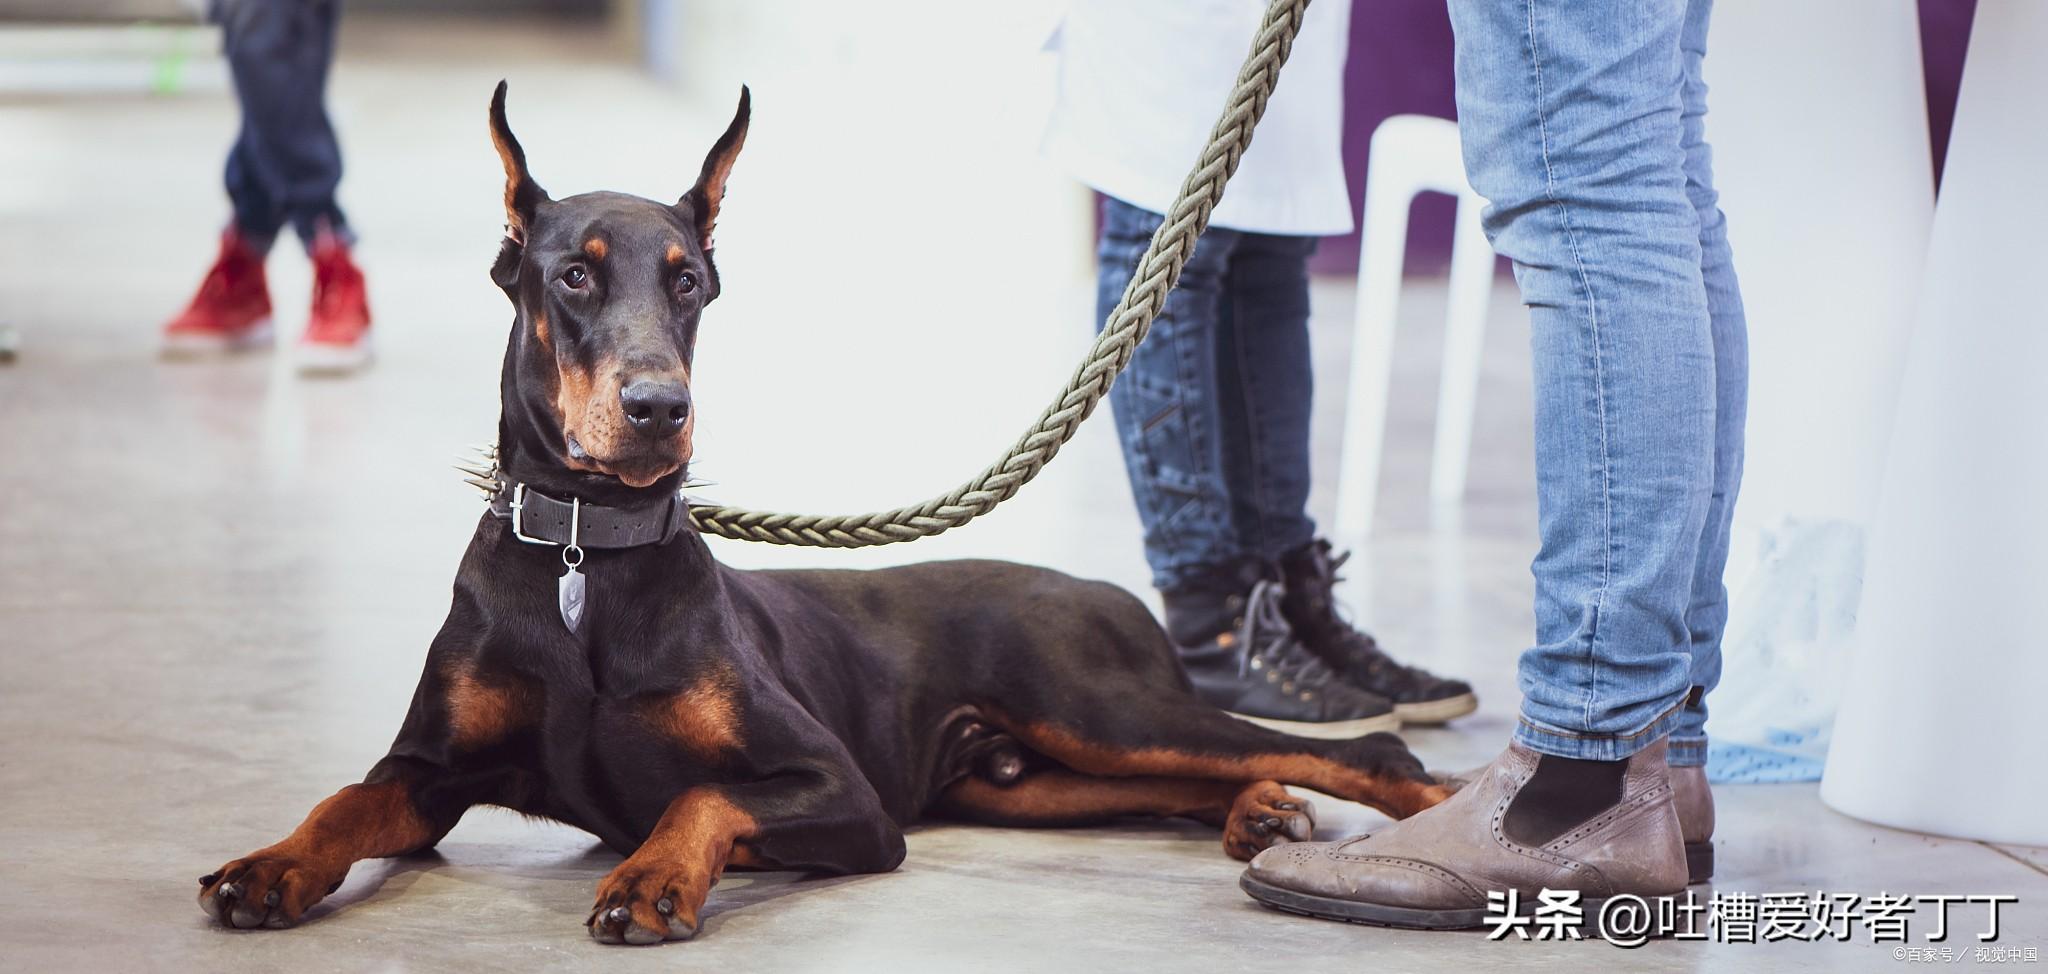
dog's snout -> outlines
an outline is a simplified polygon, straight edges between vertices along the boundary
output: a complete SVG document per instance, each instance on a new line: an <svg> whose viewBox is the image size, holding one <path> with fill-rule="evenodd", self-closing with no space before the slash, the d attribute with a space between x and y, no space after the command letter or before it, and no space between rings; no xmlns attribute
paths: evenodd
<svg viewBox="0 0 2048 974"><path fill-rule="evenodd" d="M686 384L671 378L639 378L625 383L620 390L621 407L630 426L641 435L657 438L675 434L684 427L690 409L690 396Z"/></svg>

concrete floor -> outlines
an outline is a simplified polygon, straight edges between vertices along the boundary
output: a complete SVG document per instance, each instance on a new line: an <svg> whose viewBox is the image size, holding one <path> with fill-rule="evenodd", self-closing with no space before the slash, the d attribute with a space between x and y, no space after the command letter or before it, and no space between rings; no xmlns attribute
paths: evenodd
<svg viewBox="0 0 2048 974"><path fill-rule="evenodd" d="M505 306L483 276L498 228L496 165L482 134L489 83L513 75L513 115L542 183L562 193L600 186L680 193L729 107L730 87L664 91L614 63L603 37L556 30L367 22L352 26L333 97L353 166L344 197L363 232L384 358L372 373L344 382L299 381L281 356L171 369L152 359L154 329L196 279L223 211L214 174L234 113L219 91L148 100L115 95L0 100L0 320L24 331L22 356L0 379L0 970L436 971L481 969L990 970L1298 970L1875 969L1893 957L1892 945L1659 943L1628 953L1600 944L1491 944L1481 937L1373 930L1268 913L1243 896L1212 832L1174 823L1044 833L945 826L917 830L898 873L841 879L737 873L716 890L699 940L645 951L600 947L582 935L591 889L617 858L575 831L478 810L428 858L367 863L299 930L240 934L210 927L191 902L197 875L276 836L380 755L404 709L478 504L443 461L491 433ZM982 465L1033 415L1087 342L1086 201L1031 160L1029 122L962 111L943 132L905 131L894 155L830 153L864 87L807 84L796 56L754 72L756 122L720 235L726 295L707 317L699 367L700 449L721 498L786 509L862 510L936 493ZM1430 520L1423 501L1439 287L1417 281L1400 350L1382 520L1345 590L1398 654L1478 683L1484 707L1452 728L1408 735L1433 766L1464 768L1498 749L1513 718L1513 656L1526 639L1532 530L1526 360L1519 309L1503 295L1490 341L1471 496L1456 523ZM2014 894L2000 943L2041 947L2048 932L2048 852L1934 838L1864 825L1823 808L1810 785L1721 788L1720 890ZM1096 420L1018 500L974 527L910 546L837 554L713 542L736 565L873 565L971 554L1039 562L1146 590L1135 522L1107 421ZM1335 469L1351 304L1346 281L1317 285L1318 469ZM1011 232L969 249L950 237L1007 185ZM281 251L272 271L288 334L306 286L302 262ZM1372 812L1324 801L1326 838L1372 826ZM838 300L878 274L890 303ZM1030 68L990 79L1029 95ZM1322 482L1312 506L1327 521L1334 487ZM595 98L605 125L578 127ZM1996 800L1973 784L1957 800Z"/></svg>

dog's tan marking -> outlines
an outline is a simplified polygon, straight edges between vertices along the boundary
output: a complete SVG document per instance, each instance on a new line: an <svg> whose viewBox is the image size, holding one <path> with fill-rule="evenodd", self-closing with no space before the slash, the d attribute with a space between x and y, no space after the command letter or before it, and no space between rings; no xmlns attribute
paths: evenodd
<svg viewBox="0 0 2048 974"><path fill-rule="evenodd" d="M1084 739L1069 730L1049 723L1005 722L1000 725L1028 746L1084 774L1119 777L1149 775L1248 781L1271 780L1310 788L1375 808L1395 818L1404 818L1436 804L1452 794L1442 785L1387 775L1375 776L1337 761L1310 753L1256 753L1230 756L1198 754L1167 747L1116 748Z"/></svg>
<svg viewBox="0 0 2048 974"><path fill-rule="evenodd" d="M726 190L727 179L745 140L750 118L750 97L743 88L742 96L734 117L728 128L708 154L693 192L700 200L702 212L695 213L699 234L699 246L708 256L714 247L713 235L717 218Z"/></svg>
<svg viewBox="0 0 2048 974"><path fill-rule="evenodd" d="M646 714L661 732L678 743L695 758L713 763L743 746L743 731L739 717L739 678L730 666L720 665L695 683L673 696L650 705Z"/></svg>
<svg viewBox="0 0 2048 974"><path fill-rule="evenodd" d="M665 259L668 264L673 265L681 263L686 258L686 251L680 243L671 242L666 249Z"/></svg>
<svg viewBox="0 0 2048 974"><path fill-rule="evenodd" d="M521 190L526 188L535 198L544 198L544 194L527 173L523 151L512 134L503 114L503 85L494 97L490 118L491 136L494 148L499 156L506 178L503 196L506 214L505 235L516 244L525 245L527 228L519 206Z"/></svg>
<svg viewBox="0 0 2048 974"><path fill-rule="evenodd" d="M616 468L607 462L631 451L638 435L630 429L619 403L619 369L614 362L602 361L589 370L574 362L565 362L558 371L555 403L558 418L566 434L574 437L588 456L580 460L568 454L565 443L561 461L570 469L616 476L629 487L646 487L687 461L689 421L684 434L675 444L676 453L671 462L640 462L632 467Z"/></svg>
<svg viewBox="0 0 2048 974"><path fill-rule="evenodd" d="M535 334L538 340L545 346L551 347L551 335L548 317L544 311L537 314L535 318Z"/></svg>
<svg viewBox="0 0 2048 974"><path fill-rule="evenodd" d="M1305 801L1291 794L1276 781L1255 781L1244 786L1232 802L1224 822L1223 844L1227 855L1246 862L1281 838L1293 839L1293 835L1279 836L1269 831L1263 833L1254 826L1269 819L1305 818L1309 828L1313 828L1313 819L1307 815Z"/></svg>
<svg viewBox="0 0 2048 974"><path fill-rule="evenodd" d="M632 466L614 467L620 457L632 454L639 446L639 435L630 429L619 400L621 370L615 361L600 361L590 370L573 361L564 362L558 372L555 396L556 415L566 434L573 436L589 456L583 460L568 455L565 443L561 461L571 469L615 476L630 487L645 487L674 471L690 458L695 415L694 410L686 419L684 428L673 442L673 453L662 459L636 457ZM679 372L685 385L690 380L686 368Z"/></svg>
<svg viewBox="0 0 2048 974"><path fill-rule="evenodd" d="M566 429L571 429L581 421L588 405L594 378L590 372L574 362L565 362L558 371L556 394L557 415Z"/></svg>
<svg viewBox="0 0 2048 974"><path fill-rule="evenodd" d="M711 888L727 865L754 865L757 860L745 841L759 834L759 822L714 786L689 789L671 803L647 840L599 884L596 893L597 906L626 905L634 921L648 930L667 930L668 918L658 913L657 904L662 897L672 897L675 915L695 927L700 925L699 913Z"/></svg>
<svg viewBox="0 0 2048 974"><path fill-rule="evenodd" d="M585 241L582 248L585 253L594 260L601 261L605 259L608 253L608 244L601 238L593 237Z"/></svg>
<svg viewBox="0 0 2048 974"><path fill-rule="evenodd" d="M1267 818L1301 815L1300 801L1273 780L1246 782L1216 779L1148 776L1124 777L1096 777L1058 768L1032 771L1013 785L1003 786L978 777L965 778L948 787L934 807L940 813L987 824L1017 827L1059 827L1085 825L1123 816L1185 817L1224 828L1223 843L1227 855L1246 861L1276 841L1275 834L1255 831L1255 824ZM1279 808L1283 804L1295 804L1293 809Z"/></svg>
<svg viewBox="0 0 2048 974"><path fill-rule="evenodd" d="M1243 786L1240 782L1174 777L1097 777L1060 769L1033 770L1010 786L999 785L973 775L952 784L940 797L940 810L990 824L1010 826L1050 826L1081 825L1126 815L1184 816L1219 825Z"/></svg>
<svg viewBox="0 0 2048 974"><path fill-rule="evenodd" d="M447 701L452 742L459 751L470 751L496 744L531 718L531 702L526 688L514 682L486 679L480 676L473 660L459 660L449 664L442 673L447 686Z"/></svg>
<svg viewBox="0 0 2048 974"><path fill-rule="evenodd" d="M517 207L517 193L519 184L518 171L519 164L512 149L501 132L494 126L492 130L492 141L508 176L503 195L506 217L506 233L513 241L524 244L525 228Z"/></svg>
<svg viewBox="0 0 2048 974"><path fill-rule="evenodd" d="M202 908L223 882L236 882L255 903L270 890L280 894L276 908L288 923L298 922L305 910L328 894L331 886L338 885L352 864L362 859L395 856L425 847L436 839L434 830L417 809L403 780L390 779L380 782L349 785L320 803L286 839L224 865L200 891Z"/></svg>

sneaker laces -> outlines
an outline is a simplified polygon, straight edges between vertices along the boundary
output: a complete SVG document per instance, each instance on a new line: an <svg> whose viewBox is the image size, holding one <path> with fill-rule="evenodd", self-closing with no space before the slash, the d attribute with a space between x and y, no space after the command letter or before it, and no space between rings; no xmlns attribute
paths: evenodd
<svg viewBox="0 0 2048 974"><path fill-rule="evenodd" d="M1399 663L1379 648L1375 637L1361 630L1347 617L1348 612L1335 596L1336 584L1344 580L1338 571L1354 554L1349 550L1334 554L1328 542L1318 540L1313 561L1317 582L1324 590L1323 606L1331 632L1346 645L1346 649L1361 663L1369 677L1378 678L1390 675L1403 678L1419 678L1427 672Z"/></svg>
<svg viewBox="0 0 2048 974"><path fill-rule="evenodd" d="M1336 675L1327 662L1310 650L1297 638L1282 612L1281 601L1284 591L1280 584L1262 579L1253 588L1247 599L1244 627L1246 650L1240 665L1240 676L1248 675L1254 659L1264 660L1284 680L1304 688L1320 688Z"/></svg>

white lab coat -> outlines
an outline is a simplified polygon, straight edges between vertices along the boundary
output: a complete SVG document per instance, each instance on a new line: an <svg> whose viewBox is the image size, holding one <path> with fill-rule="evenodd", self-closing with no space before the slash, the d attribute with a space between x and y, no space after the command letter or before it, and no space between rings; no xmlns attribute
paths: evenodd
<svg viewBox="0 0 2048 974"><path fill-rule="evenodd" d="M1250 47L1266 5L1260 0L1073 0L1046 47L1058 52L1057 93L1041 148L1050 159L1092 189L1157 213L1165 210L1201 151ZM1348 44L1350 0L1321 0L1312 4L1257 132L1210 223L1242 231L1292 235L1338 235L1353 227L1341 152L1343 71Z"/></svg>

